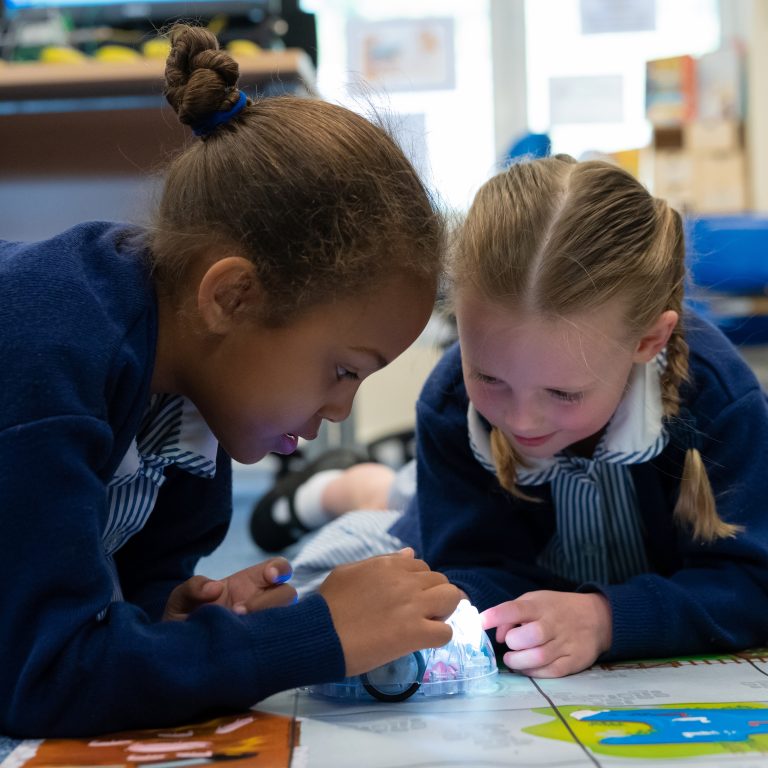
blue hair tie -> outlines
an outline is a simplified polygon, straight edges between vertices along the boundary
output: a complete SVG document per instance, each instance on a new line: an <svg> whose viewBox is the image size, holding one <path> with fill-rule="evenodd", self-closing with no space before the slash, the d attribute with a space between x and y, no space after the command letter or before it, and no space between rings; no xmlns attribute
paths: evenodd
<svg viewBox="0 0 768 768"><path fill-rule="evenodd" d="M210 134L220 125L227 122L233 117L240 113L245 106L247 99L246 95L243 91L239 91L239 97L234 106L225 111L218 111L213 113L206 119L192 126L194 134L198 136L205 136Z"/></svg>

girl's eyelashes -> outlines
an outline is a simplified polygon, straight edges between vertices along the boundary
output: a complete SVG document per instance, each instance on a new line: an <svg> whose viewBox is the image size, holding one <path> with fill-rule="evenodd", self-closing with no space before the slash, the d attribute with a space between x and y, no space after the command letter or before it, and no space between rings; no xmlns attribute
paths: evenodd
<svg viewBox="0 0 768 768"><path fill-rule="evenodd" d="M357 372L351 370L341 365L336 365L336 375L338 380L352 380L356 381L359 380L359 376Z"/></svg>
<svg viewBox="0 0 768 768"><path fill-rule="evenodd" d="M571 403L580 402L583 398L583 392L570 392L554 389L550 389L549 391L552 396L560 400Z"/></svg>
<svg viewBox="0 0 768 768"><path fill-rule="evenodd" d="M548 389L549 394L556 399L568 403L576 403L582 401L584 394L583 392L572 392L556 389ZM473 371L472 377L482 384L491 385L497 385L501 383L500 379L490 376L479 371Z"/></svg>

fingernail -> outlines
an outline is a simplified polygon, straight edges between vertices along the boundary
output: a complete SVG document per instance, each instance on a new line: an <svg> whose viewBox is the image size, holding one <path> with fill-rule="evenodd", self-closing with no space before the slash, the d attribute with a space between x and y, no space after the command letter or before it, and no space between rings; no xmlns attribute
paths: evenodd
<svg viewBox="0 0 768 768"><path fill-rule="evenodd" d="M243 604L237 604L233 606L233 612L239 615L244 615L247 613L247 609L245 605Z"/></svg>
<svg viewBox="0 0 768 768"><path fill-rule="evenodd" d="M273 579L273 582L277 584L281 584L286 582L291 579L292 575L292 571L288 571L287 573L282 574L278 573Z"/></svg>

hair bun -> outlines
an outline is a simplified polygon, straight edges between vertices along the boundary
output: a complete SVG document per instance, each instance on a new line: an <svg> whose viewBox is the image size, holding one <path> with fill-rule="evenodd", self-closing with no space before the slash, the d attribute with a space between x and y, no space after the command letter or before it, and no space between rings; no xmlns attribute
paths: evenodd
<svg viewBox="0 0 768 768"><path fill-rule="evenodd" d="M238 98L237 82L239 77L239 65L226 51L220 50L216 37L206 29L177 23L170 31L171 50L166 61L165 78L165 96L176 112L180 121L188 125L198 124L214 113L232 108Z"/></svg>

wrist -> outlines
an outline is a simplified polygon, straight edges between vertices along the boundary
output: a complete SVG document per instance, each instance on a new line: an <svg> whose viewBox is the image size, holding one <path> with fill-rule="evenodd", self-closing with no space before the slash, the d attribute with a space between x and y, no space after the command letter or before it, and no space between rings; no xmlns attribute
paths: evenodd
<svg viewBox="0 0 768 768"><path fill-rule="evenodd" d="M601 593L597 592L590 595L594 602L597 617L596 619L598 646L600 654L610 651L612 643L612 611L610 603L607 597Z"/></svg>

